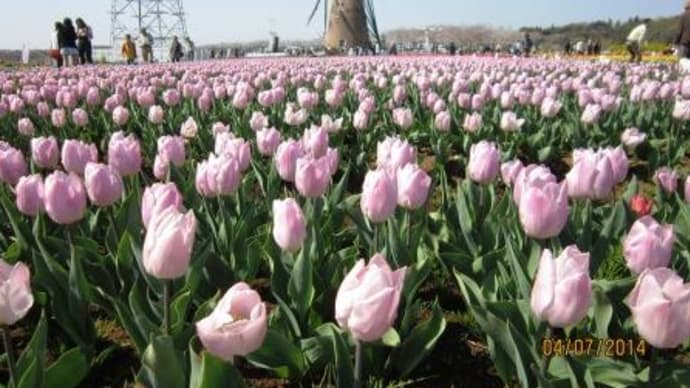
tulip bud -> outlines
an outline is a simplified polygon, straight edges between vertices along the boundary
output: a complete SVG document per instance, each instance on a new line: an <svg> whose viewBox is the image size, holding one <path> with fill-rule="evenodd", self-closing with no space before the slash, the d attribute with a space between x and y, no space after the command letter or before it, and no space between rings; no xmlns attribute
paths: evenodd
<svg viewBox="0 0 690 388"><path fill-rule="evenodd" d="M366 265L364 260L359 260L346 276L338 289L335 302L335 317L340 327L351 334L357 341L372 342L379 340L394 324L396 317L407 268L403 267L393 272L382 255L376 253Z"/></svg>
<svg viewBox="0 0 690 388"><path fill-rule="evenodd" d="M496 177L499 172L500 166L500 152L494 143L482 141L471 146L468 166L468 176L474 181L481 184L488 184Z"/></svg>
<svg viewBox="0 0 690 388"><path fill-rule="evenodd" d="M591 280L589 274L589 253L580 252L576 246L572 245L566 248L559 257L554 260L551 251L547 249L543 250L531 295L531 309L540 320L549 322L552 327L561 328L574 326L585 317L591 303L592 289Z"/></svg>
<svg viewBox="0 0 690 388"><path fill-rule="evenodd" d="M306 223L301 209L294 199L289 198L284 200L274 200L273 205L273 236L276 243L281 249L292 252L295 252L301 248L306 236Z"/></svg>
<svg viewBox="0 0 690 388"><path fill-rule="evenodd" d="M329 185L331 176L330 171L329 159L324 156L320 158L316 159L312 157L308 157L298 158L296 162L295 179L295 185L300 194L308 198L317 198L325 194Z"/></svg>
<svg viewBox="0 0 690 388"><path fill-rule="evenodd" d="M158 154L163 156L170 162L179 167L183 167L186 157L184 138L177 136L161 136L157 142Z"/></svg>
<svg viewBox="0 0 690 388"><path fill-rule="evenodd" d="M165 116L165 112L161 106L157 105L154 105L149 108L148 113L148 119L152 124L159 125L163 123L164 121Z"/></svg>
<svg viewBox="0 0 690 388"><path fill-rule="evenodd" d="M262 346L267 330L267 314L266 307L258 293L244 283L237 283L227 291L210 314L196 323L196 332L205 349L210 353L230 363L237 356L245 356L257 350Z"/></svg>
<svg viewBox="0 0 690 388"><path fill-rule="evenodd" d="M630 209L639 217L643 217L650 214L653 207L653 201L640 194L635 194L630 201Z"/></svg>
<svg viewBox="0 0 690 388"><path fill-rule="evenodd" d="M14 324L25 316L33 305L34 299L32 294L29 268L25 264L21 262L11 265L0 259L0 307L0 326L9 326Z"/></svg>
<svg viewBox="0 0 690 388"><path fill-rule="evenodd" d="M182 277L188 269L194 243L197 224L196 217L191 210L184 214L175 207L171 206L153 214L149 223L142 252L144 267L147 273L159 279L176 279Z"/></svg>
<svg viewBox="0 0 690 388"><path fill-rule="evenodd" d="M108 146L108 163L119 175L123 177L135 175L140 172L142 163L140 145L138 140L132 135L127 136L121 131L117 131L111 137Z"/></svg>
<svg viewBox="0 0 690 388"><path fill-rule="evenodd" d="M46 212L51 219L56 223L66 225L75 223L83 219L86 211L86 195L84 186L81 180L76 174L72 173L68 175L60 171L56 171L47 177L44 184L44 204Z"/></svg>
<svg viewBox="0 0 690 388"><path fill-rule="evenodd" d="M503 181L507 186L511 186L518 176L520 172L524 167L523 163L519 159L515 159L515 160L503 163L500 167L501 175Z"/></svg>
<svg viewBox="0 0 690 388"><path fill-rule="evenodd" d="M168 207L173 207L179 211L183 211L182 200L182 196L174 183L156 183L151 186L146 188L142 197L142 203L141 207L142 217L142 222L145 228L147 228L152 217L156 213L160 212Z"/></svg>
<svg viewBox="0 0 690 388"><path fill-rule="evenodd" d="M402 129L405 130L411 126L413 122L413 118L412 111L408 108L396 108L393 112L393 122Z"/></svg>
<svg viewBox="0 0 690 388"><path fill-rule="evenodd" d="M38 168L54 169L57 165L59 161L59 150L57 140L52 136L50 137L40 137L31 139L31 143L32 159Z"/></svg>
<svg viewBox="0 0 690 388"><path fill-rule="evenodd" d="M675 192L677 188L678 175L676 171L671 169L667 167L661 167L655 174L655 179L657 182L665 192L671 194Z"/></svg>
<svg viewBox="0 0 690 388"><path fill-rule="evenodd" d="M88 113L84 110L80 108L79 108L72 110L72 121L79 127L85 127L89 122L89 118Z"/></svg>
<svg viewBox="0 0 690 388"><path fill-rule="evenodd" d="M360 202L362 213L374 223L381 223L385 221L394 214L396 207L398 194L397 185L394 178L392 178L386 170L381 169L368 172L365 177Z"/></svg>
<svg viewBox="0 0 690 388"><path fill-rule="evenodd" d="M652 269L660 267L666 267L670 264L673 247L675 239L672 225L661 225L654 220L651 216L644 216L636 221L628 234L624 239L623 244L623 254L626 260L626 264L631 271L637 274L648 268Z"/></svg>
<svg viewBox="0 0 690 388"><path fill-rule="evenodd" d="M293 182L295 177L296 163L302 152L299 143L292 139L290 139L280 144L277 149L275 155L275 165L279 175L283 181Z"/></svg>
<svg viewBox="0 0 690 388"><path fill-rule="evenodd" d="M18 121L17 127L19 133L25 136L33 136L35 132L35 128L32 121L28 118L23 118Z"/></svg>
<svg viewBox="0 0 690 388"><path fill-rule="evenodd" d="M43 196L44 198L44 186L42 177L38 174L34 175L26 176L20 178L15 188L16 194L16 205L18 210L25 215L32 217L36 217L40 212L44 211Z"/></svg>
<svg viewBox="0 0 690 388"><path fill-rule="evenodd" d="M64 141L61 154L62 158L62 164L66 171L80 175L83 175L85 166L89 162L97 162L98 158L98 152L96 146L93 144L88 144L81 141L68 139Z"/></svg>
<svg viewBox="0 0 690 388"><path fill-rule="evenodd" d="M231 157L222 155L217 157L211 153L209 159L197 165L197 170L195 182L197 191L202 195L209 198L213 198L219 196L225 196L233 194L237 189L241 182L241 176L237 160Z"/></svg>
<svg viewBox="0 0 690 388"><path fill-rule="evenodd" d="M419 208L426 202L431 184L431 179L425 171L421 169L415 164L408 164L404 167L397 170L397 186L398 190L397 201L398 205L407 209L413 210Z"/></svg>
<svg viewBox="0 0 690 388"><path fill-rule="evenodd" d="M690 337L690 288L690 284L684 284L682 278L673 270L666 268L646 269L637 279L636 285L626 301L632 313L632 317L638 332L647 342L656 348L663 349L673 349L686 342Z"/></svg>
<svg viewBox="0 0 690 388"><path fill-rule="evenodd" d="M533 184L523 189L518 206L519 210L519 218L525 232L529 236L538 239L544 240L558 236L567 223L568 217L568 209L567 188L565 182L559 184L550 182L541 185Z"/></svg>
<svg viewBox="0 0 690 388"><path fill-rule="evenodd" d="M123 189L123 183L119 174L110 166L103 164L88 162L85 168L84 175L84 179L87 193L90 200L94 205L101 207L106 207L111 205L122 197Z"/></svg>
<svg viewBox="0 0 690 388"><path fill-rule="evenodd" d="M257 142L257 146L260 153L264 156L273 156L279 146L281 142L281 136L279 132L274 128L264 128L256 132Z"/></svg>
<svg viewBox="0 0 690 388"><path fill-rule="evenodd" d="M112 114L113 122L118 126L123 126L128 122L130 115L129 111L125 108L121 106L119 106L114 109Z"/></svg>

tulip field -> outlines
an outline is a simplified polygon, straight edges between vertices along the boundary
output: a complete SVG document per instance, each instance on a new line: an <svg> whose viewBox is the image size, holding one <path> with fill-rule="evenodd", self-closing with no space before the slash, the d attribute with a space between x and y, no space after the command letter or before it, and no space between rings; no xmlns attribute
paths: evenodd
<svg viewBox="0 0 690 388"><path fill-rule="evenodd" d="M671 64L631 64L531 59L430 56L235 60L136 66L99 66L0 72L0 328L2 332L0 386L11 387L412 387L690 387L690 79Z"/></svg>

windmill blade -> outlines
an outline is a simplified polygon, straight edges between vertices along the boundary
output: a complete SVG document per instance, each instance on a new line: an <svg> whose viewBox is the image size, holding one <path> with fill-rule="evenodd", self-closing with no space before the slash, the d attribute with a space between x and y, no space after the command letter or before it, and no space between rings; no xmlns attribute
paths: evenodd
<svg viewBox="0 0 690 388"><path fill-rule="evenodd" d="M369 27L375 38L380 47L383 47L381 38L379 32L376 18L374 9L373 0L366 0L367 6L367 16Z"/></svg>
<svg viewBox="0 0 690 388"><path fill-rule="evenodd" d="M307 24L308 25L310 24L315 15L318 10L321 0L317 0L315 5L308 19Z"/></svg>
<svg viewBox="0 0 690 388"><path fill-rule="evenodd" d="M328 0L324 0L324 33L325 33L327 29L328 15L329 11L328 4L329 4Z"/></svg>

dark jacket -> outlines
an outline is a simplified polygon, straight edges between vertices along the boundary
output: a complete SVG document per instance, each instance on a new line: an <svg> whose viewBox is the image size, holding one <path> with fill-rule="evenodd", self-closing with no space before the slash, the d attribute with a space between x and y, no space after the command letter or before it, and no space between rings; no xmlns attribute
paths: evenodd
<svg viewBox="0 0 690 388"><path fill-rule="evenodd" d="M675 44L680 45L690 45L690 9L686 9L681 18L680 23L679 32L676 38Z"/></svg>
<svg viewBox="0 0 690 388"><path fill-rule="evenodd" d="M73 48L77 48L76 43L77 37L76 32L73 26L64 26L63 29L62 33L63 41L63 46L61 47Z"/></svg>

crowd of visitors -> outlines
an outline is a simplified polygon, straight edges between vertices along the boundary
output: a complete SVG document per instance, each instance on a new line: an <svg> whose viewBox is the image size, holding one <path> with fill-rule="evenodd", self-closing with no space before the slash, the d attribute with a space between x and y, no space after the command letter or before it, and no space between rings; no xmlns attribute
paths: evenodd
<svg viewBox="0 0 690 388"><path fill-rule="evenodd" d="M57 67L82 65L93 63L92 56L92 46L93 32L90 26L81 18L77 18L74 23L67 17L63 21L55 23L53 31L51 35L51 44L49 54L54 61Z"/></svg>

